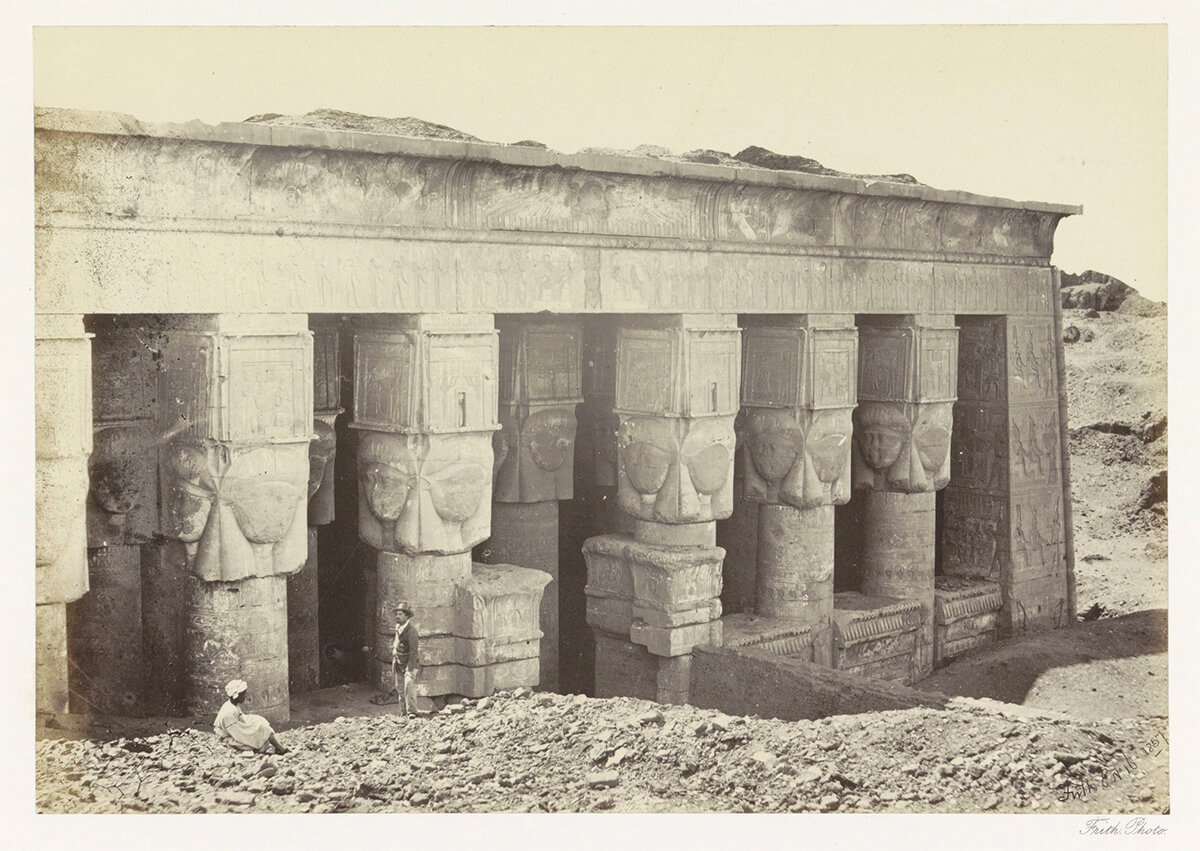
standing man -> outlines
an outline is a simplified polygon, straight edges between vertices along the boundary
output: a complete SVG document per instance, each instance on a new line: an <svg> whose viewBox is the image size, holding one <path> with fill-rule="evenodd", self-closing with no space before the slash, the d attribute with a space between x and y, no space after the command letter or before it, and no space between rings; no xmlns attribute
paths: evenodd
<svg viewBox="0 0 1200 851"><path fill-rule="evenodd" d="M416 713L416 697L415 682L418 670L419 633L412 619L412 610L407 602L399 602L395 610L396 625L392 645L392 667L396 692L405 715L410 716Z"/></svg>

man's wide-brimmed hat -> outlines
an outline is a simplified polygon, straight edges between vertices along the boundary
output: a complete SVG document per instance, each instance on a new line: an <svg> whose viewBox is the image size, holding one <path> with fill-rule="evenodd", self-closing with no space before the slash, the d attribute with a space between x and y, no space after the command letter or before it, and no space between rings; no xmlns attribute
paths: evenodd
<svg viewBox="0 0 1200 851"><path fill-rule="evenodd" d="M225 690L226 694L230 698L236 697L244 692L248 689L248 685L244 680L236 679L231 681L226 685Z"/></svg>
<svg viewBox="0 0 1200 851"><path fill-rule="evenodd" d="M414 614L408 602L398 602L395 607L395 613L404 613L411 617Z"/></svg>

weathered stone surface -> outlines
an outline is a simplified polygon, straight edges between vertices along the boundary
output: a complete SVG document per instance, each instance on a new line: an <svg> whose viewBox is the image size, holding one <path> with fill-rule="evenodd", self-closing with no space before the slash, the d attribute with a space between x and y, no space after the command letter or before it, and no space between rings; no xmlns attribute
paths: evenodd
<svg viewBox="0 0 1200 851"><path fill-rule="evenodd" d="M495 502L538 502L572 498L573 468L576 429L575 406L582 401L581 370L582 325L578 322L506 321L500 324L499 397L501 430L495 434L495 475L494 496Z"/></svg>
<svg viewBox="0 0 1200 851"><path fill-rule="evenodd" d="M422 553L454 554L466 552L489 537L492 453L491 435L487 432L454 434L397 434L365 430L360 435L358 457L359 481L359 526L361 539L377 549L415 554Z"/></svg>
<svg viewBox="0 0 1200 851"><path fill-rule="evenodd" d="M756 614L805 623L821 638L822 648L828 648L829 619L833 608L834 586L834 507L830 505L802 509L787 505L762 505L759 510ZM823 664L830 662L826 656L815 660Z"/></svg>
<svg viewBox="0 0 1200 851"><path fill-rule="evenodd" d="M558 501L521 502L507 503L498 501L493 504L492 535L478 550L481 561L488 564L508 564L539 570L547 574L549 580L542 593L539 611L539 620L542 634L541 647L541 685L549 689L557 689L559 680L560 630L559 569L559 505Z"/></svg>
<svg viewBox="0 0 1200 851"><path fill-rule="evenodd" d="M339 411L316 415L313 421L314 438L309 445L308 514L308 526L313 527L331 524L335 518L334 497L335 463L337 443L334 422Z"/></svg>
<svg viewBox="0 0 1200 851"><path fill-rule="evenodd" d="M88 590L86 512L88 489L87 458L92 449L90 341L83 331L81 316L36 317L34 355L36 404L35 415L35 494L36 598L38 603L63 603L77 599Z"/></svg>
<svg viewBox="0 0 1200 851"><path fill-rule="evenodd" d="M839 670L894 682L908 683L928 672L921 665L922 635L925 619L920 601L842 591L835 596L835 607L832 614L833 632L833 666Z"/></svg>
<svg viewBox="0 0 1200 851"><path fill-rule="evenodd" d="M66 607L68 650L72 671L70 678L71 704L75 711L124 716L137 716L143 713L142 689L143 685L142 580L141 550L139 546L115 545L88 551L89 575L89 593Z"/></svg>
<svg viewBox="0 0 1200 851"><path fill-rule="evenodd" d="M35 612L35 660L37 668L35 704L37 712L58 714L67 712L69 708L69 692L66 614L65 603L38 603Z"/></svg>
<svg viewBox="0 0 1200 851"><path fill-rule="evenodd" d="M126 544L134 545L151 540L157 528L157 470L151 454L145 449L153 444L153 435L147 421L125 424L103 424L96 428L93 439L93 450L88 462L89 488L87 507L87 527L88 547L93 548Z"/></svg>
<svg viewBox="0 0 1200 851"><path fill-rule="evenodd" d="M293 694L311 691L319 687L320 649L318 608L319 604L317 528L308 527L308 558L303 569L287 577L287 589L286 600L289 690Z"/></svg>
<svg viewBox="0 0 1200 851"><path fill-rule="evenodd" d="M744 446L745 499L770 504L786 503L801 508L846 503L850 495L851 414L856 400L857 334L848 316L816 316L794 317L785 324L757 325L747 328L743 345L742 412L738 427L740 445Z"/></svg>
<svg viewBox="0 0 1200 851"><path fill-rule="evenodd" d="M655 656L671 657L680 656L690 653L697 645L721 645L722 636L720 619L716 619L706 623L697 623L673 627L652 626L644 622L635 620L630 628L630 640L635 644L644 646Z"/></svg>
<svg viewBox="0 0 1200 851"><path fill-rule="evenodd" d="M663 318L647 327L621 327L618 338L615 410L621 419L618 431L618 493L622 510L636 518L663 523L692 523L728 517L732 510L733 453L736 439L732 423L738 407L737 387L740 368L740 333L729 316L703 317L683 315Z"/></svg>
<svg viewBox="0 0 1200 851"><path fill-rule="evenodd" d="M187 600L183 641L185 701L188 714L213 716L226 699L224 687L231 679L243 679L251 686L244 708L276 722L289 719L288 684L287 603L286 577L266 576L234 582L205 581L190 574L187 581Z"/></svg>

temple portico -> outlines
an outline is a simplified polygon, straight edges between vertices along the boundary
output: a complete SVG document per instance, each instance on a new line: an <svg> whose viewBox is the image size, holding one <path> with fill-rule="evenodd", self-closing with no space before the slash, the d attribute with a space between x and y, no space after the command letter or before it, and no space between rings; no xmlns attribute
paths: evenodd
<svg viewBox="0 0 1200 851"><path fill-rule="evenodd" d="M694 647L744 644L859 675L910 683L956 655L1017 631L1066 625L1074 609L1052 242L1058 221L1078 208L838 177L268 125L144 125L126 117L41 110L36 125L37 650L39 711L213 714L231 678L252 682L250 710L286 720L289 694L317 688L329 636L365 648L363 678L390 690L394 605L407 600L421 632L418 689L424 697L480 696L519 685L686 703ZM323 587L367 563L360 611L322 611Z"/></svg>

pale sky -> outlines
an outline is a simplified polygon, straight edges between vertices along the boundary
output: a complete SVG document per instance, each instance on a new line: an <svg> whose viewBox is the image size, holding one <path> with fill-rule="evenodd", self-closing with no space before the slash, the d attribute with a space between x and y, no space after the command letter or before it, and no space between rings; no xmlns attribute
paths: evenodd
<svg viewBox="0 0 1200 851"><path fill-rule="evenodd" d="M908 172L931 186L1013 198L1084 205L1084 215L1060 224L1053 261L1067 272L1092 268L1117 276L1152 298L1166 298L1166 26L1104 26L469 28L38 28L34 30L34 102L38 105L125 112L148 121L232 121L263 112L302 113L322 106L387 117L412 116L447 125L491 141L539 140L564 153L588 146L630 148L645 142L681 151L703 147L735 153L751 144L790 154L801 154L847 172Z"/></svg>

